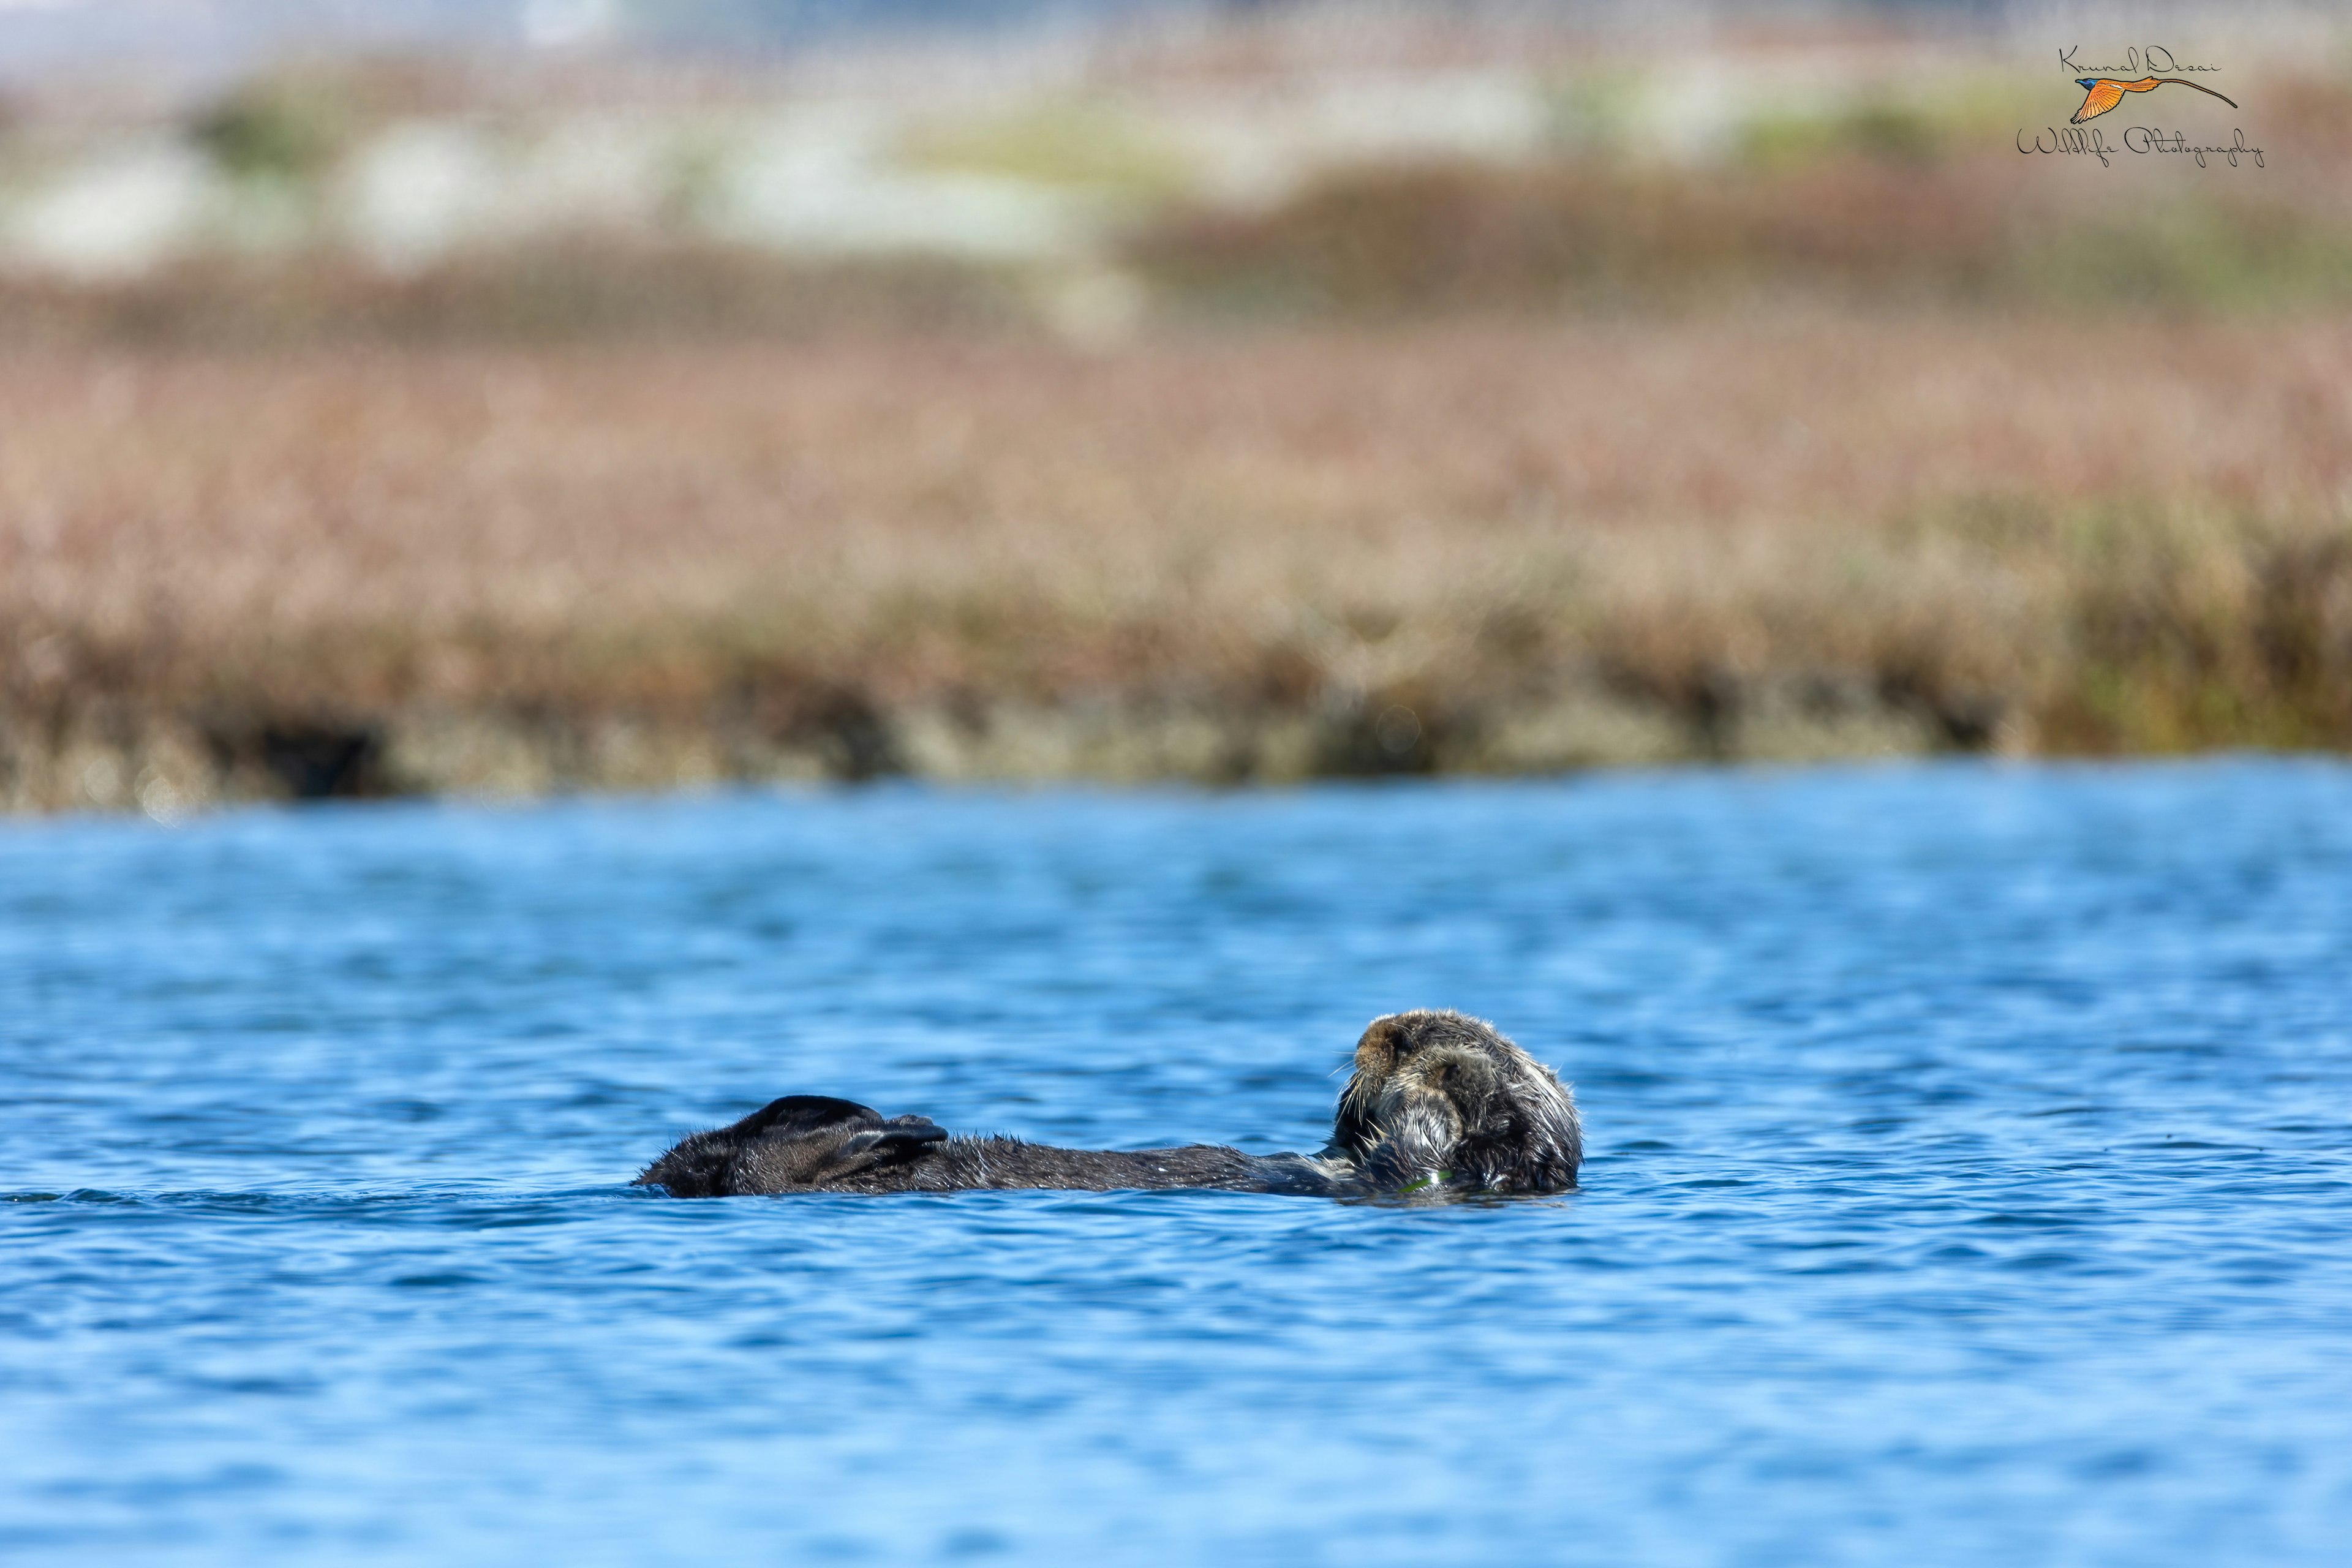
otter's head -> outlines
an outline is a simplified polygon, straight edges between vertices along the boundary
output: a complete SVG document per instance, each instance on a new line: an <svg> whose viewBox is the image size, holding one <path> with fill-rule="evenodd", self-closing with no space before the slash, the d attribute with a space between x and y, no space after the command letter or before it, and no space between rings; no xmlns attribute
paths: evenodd
<svg viewBox="0 0 2352 1568"><path fill-rule="evenodd" d="M1571 1092L1547 1068L1486 1022L1450 1011L1414 1011L1378 1018L1366 1029L1356 1049L1352 1076L1339 1100L1328 1156L1347 1159L1373 1186L1398 1191L1428 1185L1501 1193L1543 1193L1571 1189L1581 1157L1580 1125Z"/></svg>

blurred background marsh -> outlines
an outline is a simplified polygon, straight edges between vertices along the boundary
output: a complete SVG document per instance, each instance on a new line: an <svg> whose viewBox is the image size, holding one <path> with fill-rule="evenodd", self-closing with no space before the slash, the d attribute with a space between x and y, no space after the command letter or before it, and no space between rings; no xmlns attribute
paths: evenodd
<svg viewBox="0 0 2352 1568"><path fill-rule="evenodd" d="M56 2L0 6L0 798L15 809L140 808L165 819L224 797L429 792L504 795L788 777L1250 779L1983 751L2069 754L2352 744L2352 34L2327 10L2182 11L2157 20L2034 7L1476 5L828 5L424 0L369 8ZM2081 99L2059 50L2095 69L2158 37L2241 106L2168 89L2100 121L2112 149L2136 123L2262 149L2252 157L2041 153Z"/></svg>

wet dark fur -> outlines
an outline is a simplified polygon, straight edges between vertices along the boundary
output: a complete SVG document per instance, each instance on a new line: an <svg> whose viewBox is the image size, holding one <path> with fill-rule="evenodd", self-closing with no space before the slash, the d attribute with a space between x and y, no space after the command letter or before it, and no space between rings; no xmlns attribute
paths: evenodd
<svg viewBox="0 0 2352 1568"><path fill-rule="evenodd" d="M727 1128L690 1135L656 1161L637 1180L682 1197L805 1191L887 1192L1021 1188L1076 1189L1192 1188L1339 1196L1432 1192L1546 1193L1573 1188L1581 1154L1580 1130L1571 1094L1554 1075L1487 1024L1456 1013L1423 1011L1374 1020L1358 1044L1351 1079L1340 1099L1331 1142L1317 1155L1252 1155L1224 1146L1199 1145L1132 1152L1061 1149L998 1137L954 1137L919 1115L888 1118L856 1102L822 1096L785 1096Z"/></svg>
<svg viewBox="0 0 2352 1568"><path fill-rule="evenodd" d="M1449 1011L1417 1011L1375 1019L1358 1043L1350 1080L1340 1097L1326 1159L1346 1161L1374 1191L1407 1190L1421 1185L1497 1193L1548 1193L1574 1187L1582 1153L1580 1123L1571 1091L1551 1072L1485 1021Z"/></svg>

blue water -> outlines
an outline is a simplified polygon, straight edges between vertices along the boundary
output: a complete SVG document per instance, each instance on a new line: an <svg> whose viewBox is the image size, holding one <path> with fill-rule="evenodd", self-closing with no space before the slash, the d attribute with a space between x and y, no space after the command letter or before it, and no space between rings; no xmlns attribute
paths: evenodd
<svg viewBox="0 0 2352 1568"><path fill-rule="evenodd" d="M2168 767L1709 773L1229 795L877 791L498 808L401 805L220 815L178 830L90 819L0 827L0 1547L42 1562L874 1562L1860 1564L2344 1563L2352 1539L2352 768L2232 760ZM1475 1206L1379 1206L1252 1195L1010 1194L673 1201L625 1185L673 1136L799 1089L1071 1144L1316 1147L1353 1036L1374 1013L1427 1004L1490 1016L1580 1085L1592 1152L1579 1194Z"/></svg>

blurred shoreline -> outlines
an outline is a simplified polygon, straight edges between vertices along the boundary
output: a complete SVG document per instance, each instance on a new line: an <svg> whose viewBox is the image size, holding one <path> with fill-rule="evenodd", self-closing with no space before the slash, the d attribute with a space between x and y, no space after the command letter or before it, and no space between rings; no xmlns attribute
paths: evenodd
<svg viewBox="0 0 2352 1568"><path fill-rule="evenodd" d="M0 368L0 480L16 518L0 602L12 638L0 704L0 786L18 810L327 793L637 788L758 777L1177 777L1231 782L1399 771L1525 772L1613 763L1910 754L1950 749L2100 754L2234 746L2343 747L2352 737L2352 534L2343 516L2352 320L2191 323L1824 312L1772 319L1309 327L1161 335L1106 355L1033 334L850 334L773 342L23 353ZM2083 363L2126 395L2084 397Z"/></svg>

